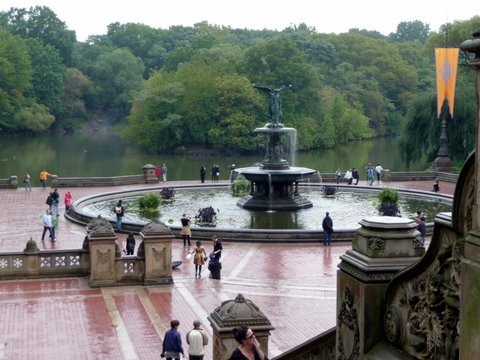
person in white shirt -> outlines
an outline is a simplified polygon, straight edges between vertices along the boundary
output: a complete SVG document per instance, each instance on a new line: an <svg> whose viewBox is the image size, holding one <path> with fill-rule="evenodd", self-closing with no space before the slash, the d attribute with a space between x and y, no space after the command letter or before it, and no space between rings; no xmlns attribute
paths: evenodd
<svg viewBox="0 0 480 360"><path fill-rule="evenodd" d="M352 184L352 180L353 178L351 169L347 170L344 176L344 177L348 182L349 185Z"/></svg>
<svg viewBox="0 0 480 360"><path fill-rule="evenodd" d="M208 338L201 327L200 321L196 320L193 323L193 329L189 331L186 335L186 341L189 346L188 352L189 354L189 360L203 360L205 351L204 349L208 342Z"/></svg>
<svg viewBox="0 0 480 360"><path fill-rule="evenodd" d="M380 164L377 164L375 168L375 169L377 176L377 181L380 183L382 177L382 173L384 169L383 168Z"/></svg>
<svg viewBox="0 0 480 360"><path fill-rule="evenodd" d="M44 228L43 231L42 235L41 240L44 241L44 238L47 231L49 232L51 241L54 242L55 240L55 235L53 229L53 225L52 221L51 212L48 208L42 218Z"/></svg>

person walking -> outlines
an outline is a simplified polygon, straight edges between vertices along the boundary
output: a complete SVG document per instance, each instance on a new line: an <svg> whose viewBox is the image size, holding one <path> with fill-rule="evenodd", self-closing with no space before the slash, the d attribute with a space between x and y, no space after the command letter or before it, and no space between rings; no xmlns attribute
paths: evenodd
<svg viewBox="0 0 480 360"><path fill-rule="evenodd" d="M375 168L376 173L377 177L377 181L380 185L380 183L382 179L382 174L384 169L383 168L378 162Z"/></svg>
<svg viewBox="0 0 480 360"><path fill-rule="evenodd" d="M158 179L158 183L159 182L161 181L161 177L162 173L161 168L160 166L156 166L155 171L155 173Z"/></svg>
<svg viewBox="0 0 480 360"><path fill-rule="evenodd" d="M234 338L239 345L232 353L229 360L269 360L265 354L261 348L259 343L255 336L255 335L251 328L250 328L245 325L240 326L233 329Z"/></svg>
<svg viewBox="0 0 480 360"><path fill-rule="evenodd" d="M72 196L70 192L68 191L67 191L64 196L65 212L68 212L71 206Z"/></svg>
<svg viewBox="0 0 480 360"><path fill-rule="evenodd" d="M130 232L127 237L126 242L126 255L134 255L135 246L136 242L134 235L132 232Z"/></svg>
<svg viewBox="0 0 480 360"><path fill-rule="evenodd" d="M53 227L51 213L49 209L45 210L45 213L42 218L43 224L43 231L42 235L41 240L44 241L44 238L47 231L49 232L50 238L52 242L55 242L55 235L53 231Z"/></svg>
<svg viewBox="0 0 480 360"><path fill-rule="evenodd" d="M167 167L165 163L163 163L161 167L161 173L163 181L163 182L167 182L167 171L168 171Z"/></svg>
<svg viewBox="0 0 480 360"><path fill-rule="evenodd" d="M125 209L123 205L122 200L119 200L116 205L114 209L114 211L116 215L116 229L117 231L121 231L122 225L122 221L124 214Z"/></svg>
<svg viewBox="0 0 480 360"><path fill-rule="evenodd" d="M194 249L190 254L193 254L193 262L195 266L195 278L200 278L201 276L202 267L205 263L207 256L205 249L201 244L201 241L198 240Z"/></svg>
<svg viewBox="0 0 480 360"><path fill-rule="evenodd" d="M373 167L369 167L367 170L368 176L369 185L372 186L374 184L375 180L375 176Z"/></svg>
<svg viewBox="0 0 480 360"><path fill-rule="evenodd" d="M324 218L322 222L323 234L323 245L330 245L331 243L331 236L333 232L333 221L329 215L329 212L326 212L326 216Z"/></svg>
<svg viewBox="0 0 480 360"><path fill-rule="evenodd" d="M42 188L46 188L46 183L48 176L51 176L50 172L49 174L45 169L41 171L39 176L42 187Z"/></svg>
<svg viewBox="0 0 480 360"><path fill-rule="evenodd" d="M182 236L183 240L183 245L186 246L188 241L188 246L191 246L191 240L190 242L191 236L191 228L190 230L191 219L185 214L184 213L181 219L180 218L182 225L182 229L180 235Z"/></svg>
<svg viewBox="0 0 480 360"><path fill-rule="evenodd" d="M31 178L29 173L25 173L24 176L24 181L23 179L24 186L26 191L32 191L31 184Z"/></svg>
<svg viewBox="0 0 480 360"><path fill-rule="evenodd" d="M440 190L439 183L440 182L436 179L433 184L433 187L432 191L436 193L438 193Z"/></svg>
<svg viewBox="0 0 480 360"><path fill-rule="evenodd" d="M161 358L165 357L168 360L179 360L184 355L184 351L182 346L182 342L181 335L178 330L180 323L178 320L172 320L170 323L171 328L166 332L163 340Z"/></svg>
<svg viewBox="0 0 480 360"><path fill-rule="evenodd" d="M52 212L53 208L53 201L54 203L53 196L53 192L50 192L46 200L46 204L47 204L50 211Z"/></svg>
<svg viewBox="0 0 480 360"><path fill-rule="evenodd" d="M335 173L335 175L336 183L339 184L340 180L342 174L340 169L339 167Z"/></svg>
<svg viewBox="0 0 480 360"><path fill-rule="evenodd" d="M53 202L51 207L52 215L58 216L59 214L59 200L60 196L58 192L58 189L55 188L53 192L51 194Z"/></svg>
<svg viewBox="0 0 480 360"><path fill-rule="evenodd" d="M205 347L208 343L208 338L207 336L201 327L200 321L196 320L193 323L193 329L189 331L186 335L186 341L189 346L188 352L189 356L189 360L204 360Z"/></svg>
<svg viewBox="0 0 480 360"><path fill-rule="evenodd" d="M200 177L201 183L204 183L205 181L206 171L207 171L205 166L202 166L200 169Z"/></svg>

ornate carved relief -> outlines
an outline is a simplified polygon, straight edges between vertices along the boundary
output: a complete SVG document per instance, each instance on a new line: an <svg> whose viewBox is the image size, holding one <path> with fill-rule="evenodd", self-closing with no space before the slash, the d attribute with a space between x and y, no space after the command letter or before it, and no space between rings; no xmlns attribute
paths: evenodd
<svg viewBox="0 0 480 360"><path fill-rule="evenodd" d="M337 333L338 341L337 350L338 348L337 360L355 360L359 359L360 349L360 335L358 323L358 316L354 304L351 288L348 285L345 290L345 295L338 316L338 322Z"/></svg>
<svg viewBox="0 0 480 360"><path fill-rule="evenodd" d="M396 287L392 301L388 304L384 323L387 339L392 343L398 346L415 359L458 359L458 334L460 302L459 298L460 286L460 273L461 257L463 253L463 239L456 239L456 234L443 228L436 240L441 242L436 255L429 266L420 274L412 269L410 277Z"/></svg>
<svg viewBox="0 0 480 360"><path fill-rule="evenodd" d="M380 238L373 237L373 238L368 239L368 248L372 250L381 250L385 249L385 240Z"/></svg>

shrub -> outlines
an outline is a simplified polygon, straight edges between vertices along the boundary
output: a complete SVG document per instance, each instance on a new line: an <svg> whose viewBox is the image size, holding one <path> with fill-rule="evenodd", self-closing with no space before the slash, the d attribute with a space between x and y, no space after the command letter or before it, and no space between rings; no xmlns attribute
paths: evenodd
<svg viewBox="0 0 480 360"><path fill-rule="evenodd" d="M140 210L147 209L158 209L158 208L160 204L160 198L158 194L154 193L150 193L142 196L139 199L139 206Z"/></svg>
<svg viewBox="0 0 480 360"><path fill-rule="evenodd" d="M160 200L160 196L156 193L151 193L141 196L139 199L139 212L142 217L152 220L157 220L160 214L159 210Z"/></svg>
<svg viewBox="0 0 480 360"><path fill-rule="evenodd" d="M250 182L246 179L238 179L231 183L231 187L233 195L234 196L245 196L249 194L251 190L251 186Z"/></svg>
<svg viewBox="0 0 480 360"><path fill-rule="evenodd" d="M378 198L380 202L380 204L397 204L399 199L399 195L397 191L393 189L388 188L384 188L378 195Z"/></svg>
<svg viewBox="0 0 480 360"><path fill-rule="evenodd" d="M399 195L397 191L389 188L385 188L379 193L378 198L380 202L380 205L378 209L381 215L386 216L399 216L399 210L398 205Z"/></svg>

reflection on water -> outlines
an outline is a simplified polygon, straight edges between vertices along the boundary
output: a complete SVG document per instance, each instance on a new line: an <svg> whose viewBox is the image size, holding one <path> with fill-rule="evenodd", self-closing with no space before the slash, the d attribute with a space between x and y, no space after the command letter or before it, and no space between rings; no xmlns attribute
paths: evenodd
<svg viewBox="0 0 480 360"><path fill-rule="evenodd" d="M71 135L54 134L35 137L9 138L1 137L0 158L0 178L7 178L13 175L22 176L26 172L31 173L33 186L39 186L38 174L43 169L63 177L92 176L115 176L141 174L143 165L150 163L155 164L166 163L169 169L169 180L184 180L199 179L201 166L207 167L207 179L209 179L211 165L217 162L220 166L220 180L226 180L229 176L228 166L234 163L237 167L247 167L259 162L263 157L263 152L260 148L257 155L237 157L211 157L203 156L161 155L145 154L135 147L126 145L113 131L92 136L88 136L78 133ZM291 165L311 168L324 173L333 173L339 166L344 173L347 168L355 167L362 169L369 162L382 164L384 168L394 171L413 170L423 170L419 165L414 165L409 169L402 160L398 148L398 138L381 138L348 144L325 150L319 150L297 153L296 163Z"/></svg>
<svg viewBox="0 0 480 360"><path fill-rule="evenodd" d="M325 197L320 191L310 190L301 192L314 204L312 208L291 212L253 211L242 209L236 206L237 198L233 197L229 190L211 190L177 191L173 202L160 205L160 220L165 223L180 226L180 219L184 213L194 218L200 208L211 206L217 211L217 228L269 229L307 229L312 230L321 229L321 224L326 211L330 212L335 228L359 228L358 222L366 217L378 215L377 206L377 195L372 193L360 193L345 191L339 192L333 197ZM412 218L416 217L416 211L420 209L425 213L427 222L431 222L438 212L451 211L451 205L443 202L409 197L401 195L399 203L402 216ZM112 210L116 200L110 200L86 206L83 210L93 216L100 215L114 217ZM125 219L132 221L150 221L138 215L138 197L122 198L126 206L126 212ZM191 227L197 227L194 223Z"/></svg>

